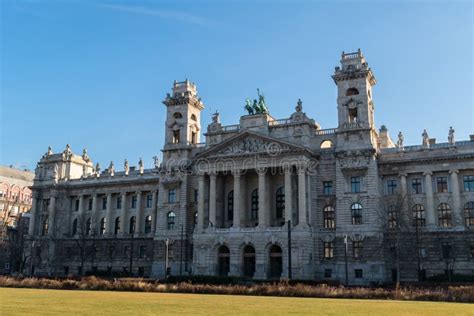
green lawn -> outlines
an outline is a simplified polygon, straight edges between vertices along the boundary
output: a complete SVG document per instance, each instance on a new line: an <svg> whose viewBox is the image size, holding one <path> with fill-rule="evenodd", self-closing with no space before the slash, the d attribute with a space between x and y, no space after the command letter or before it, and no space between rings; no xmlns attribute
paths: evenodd
<svg viewBox="0 0 474 316"><path fill-rule="evenodd" d="M48 290L0 288L0 315L90 315L94 314L107 315L169 315L173 314L214 315L237 314L260 315L278 315L285 314L304 315L385 315L474 315L474 304L426 302L336 299L298 298L243 296L183 294L124 292Z"/></svg>

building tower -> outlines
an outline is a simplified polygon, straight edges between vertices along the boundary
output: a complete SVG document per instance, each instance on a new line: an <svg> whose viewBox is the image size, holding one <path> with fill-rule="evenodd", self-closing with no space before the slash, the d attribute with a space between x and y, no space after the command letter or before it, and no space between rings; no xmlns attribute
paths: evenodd
<svg viewBox="0 0 474 316"><path fill-rule="evenodd" d="M371 148L377 147L377 137L374 120L374 104L372 100L372 87L376 84L376 80L363 55L360 50L354 53L342 53L341 62L341 67L335 67L335 73L332 77L338 88L337 109L338 107L338 150L343 150Z"/></svg>
<svg viewBox="0 0 474 316"><path fill-rule="evenodd" d="M165 126L165 142L163 150L163 161L166 163L170 158L181 159L189 158L190 149L200 142L200 132L201 128L200 117L201 111L205 108L197 94L197 90L195 84L186 79L184 82L174 82L171 96L169 93L163 102L167 108L167 116Z"/></svg>

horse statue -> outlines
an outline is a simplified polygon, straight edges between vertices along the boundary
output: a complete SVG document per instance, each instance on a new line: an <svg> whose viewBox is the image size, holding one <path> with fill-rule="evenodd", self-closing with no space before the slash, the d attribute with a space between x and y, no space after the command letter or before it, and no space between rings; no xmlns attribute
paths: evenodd
<svg viewBox="0 0 474 316"><path fill-rule="evenodd" d="M256 114L261 114L261 110L258 103L256 99L253 100L253 104L252 106Z"/></svg>
<svg viewBox="0 0 474 316"><path fill-rule="evenodd" d="M268 109L265 102L264 97L264 96L259 94L259 97L258 106L260 110L260 113L264 114L268 113Z"/></svg>
<svg viewBox="0 0 474 316"><path fill-rule="evenodd" d="M251 100L247 98L245 101L246 102L245 109L248 113L249 115L253 115L254 114L254 110L251 103Z"/></svg>

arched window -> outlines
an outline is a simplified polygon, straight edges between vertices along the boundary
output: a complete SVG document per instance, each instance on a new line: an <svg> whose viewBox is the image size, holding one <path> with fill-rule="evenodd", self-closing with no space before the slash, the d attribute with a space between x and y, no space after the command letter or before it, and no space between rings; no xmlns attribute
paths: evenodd
<svg viewBox="0 0 474 316"><path fill-rule="evenodd" d="M48 217L46 217L43 219L42 226L42 234L43 236L47 235L49 227L49 221Z"/></svg>
<svg viewBox="0 0 474 316"><path fill-rule="evenodd" d="M464 207L465 222L466 226L474 226L474 202L467 202Z"/></svg>
<svg viewBox="0 0 474 316"><path fill-rule="evenodd" d="M258 207L259 198L258 189L256 189L252 192L251 197L251 219L254 220L258 219L258 211L259 205Z"/></svg>
<svg viewBox="0 0 474 316"><path fill-rule="evenodd" d="M349 88L346 92L346 96L359 95L359 91L355 88Z"/></svg>
<svg viewBox="0 0 474 316"><path fill-rule="evenodd" d="M72 234L74 237L77 233L78 226L78 222L77 218L73 220L72 229Z"/></svg>
<svg viewBox="0 0 474 316"><path fill-rule="evenodd" d="M149 216L146 216L145 221L144 232L145 234L149 234L151 232L152 228L152 219L151 215L147 215Z"/></svg>
<svg viewBox="0 0 474 316"><path fill-rule="evenodd" d="M197 119L195 115L196 114L192 114L190 118L192 119L190 120L197 121Z"/></svg>
<svg viewBox="0 0 474 316"><path fill-rule="evenodd" d="M351 205L352 223L354 225L356 225L362 224L362 205L359 203L355 203Z"/></svg>
<svg viewBox="0 0 474 316"><path fill-rule="evenodd" d="M397 218L398 216L397 207L393 205L389 207L387 216L388 218L388 228L396 228L397 226Z"/></svg>
<svg viewBox="0 0 474 316"><path fill-rule="evenodd" d="M335 229L335 212L333 207L331 206L326 206L323 211L324 228L329 229Z"/></svg>
<svg viewBox="0 0 474 316"><path fill-rule="evenodd" d="M218 272L219 276L227 276L230 270L230 252L228 247L223 245L219 247L218 252L218 267L219 271Z"/></svg>
<svg viewBox="0 0 474 316"><path fill-rule="evenodd" d="M253 277L255 272L255 265L256 261L255 260L256 256L254 247L250 245L246 245L243 250L243 275L247 277Z"/></svg>
<svg viewBox="0 0 474 316"><path fill-rule="evenodd" d="M104 235L106 231L106 219L105 217L100 220L100 228L99 233L100 235Z"/></svg>
<svg viewBox="0 0 474 316"><path fill-rule="evenodd" d="M175 212L171 211L167 214L167 229L170 230L174 229L175 227L175 222L176 216Z"/></svg>
<svg viewBox="0 0 474 316"><path fill-rule="evenodd" d="M233 216L234 198L234 192L233 190L228 193L227 202L227 219L229 220L233 220Z"/></svg>
<svg viewBox="0 0 474 316"><path fill-rule="evenodd" d="M91 233L91 218L88 218L86 222L86 234L88 237Z"/></svg>
<svg viewBox="0 0 474 316"><path fill-rule="evenodd" d="M281 187L277 189L276 194L276 219L282 219L284 218L285 202L285 198L284 187Z"/></svg>
<svg viewBox="0 0 474 316"><path fill-rule="evenodd" d="M174 119L179 119L183 117L181 113L177 112L173 114Z"/></svg>
<svg viewBox="0 0 474 316"><path fill-rule="evenodd" d="M451 227L452 225L452 218L451 209L448 203L440 203L438 207L438 223L440 227Z"/></svg>
<svg viewBox="0 0 474 316"><path fill-rule="evenodd" d="M280 246L276 245L272 245L269 251L269 278L279 278L281 277L282 269L282 250Z"/></svg>
<svg viewBox="0 0 474 316"><path fill-rule="evenodd" d="M114 230L114 234L117 235L120 231L120 227L121 221L120 217L116 217L115 221Z"/></svg>
<svg viewBox="0 0 474 316"><path fill-rule="evenodd" d="M328 149L333 147L333 142L330 140L323 140L325 141L321 142L320 147L322 149Z"/></svg>
<svg viewBox="0 0 474 316"><path fill-rule="evenodd" d="M130 218L129 229L129 234L131 234L135 233L136 225L136 218L137 217L133 216Z"/></svg>
<svg viewBox="0 0 474 316"><path fill-rule="evenodd" d="M413 226L417 227L422 227L426 226L425 211L423 205L419 204L417 204L412 207L413 221Z"/></svg>

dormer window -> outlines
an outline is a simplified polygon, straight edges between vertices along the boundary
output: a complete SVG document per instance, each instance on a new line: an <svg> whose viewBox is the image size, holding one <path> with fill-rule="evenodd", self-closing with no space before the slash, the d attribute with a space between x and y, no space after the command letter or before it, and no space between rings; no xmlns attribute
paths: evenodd
<svg viewBox="0 0 474 316"><path fill-rule="evenodd" d="M346 96L359 95L359 91L355 88L349 88L346 92Z"/></svg>

